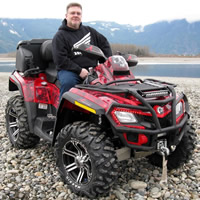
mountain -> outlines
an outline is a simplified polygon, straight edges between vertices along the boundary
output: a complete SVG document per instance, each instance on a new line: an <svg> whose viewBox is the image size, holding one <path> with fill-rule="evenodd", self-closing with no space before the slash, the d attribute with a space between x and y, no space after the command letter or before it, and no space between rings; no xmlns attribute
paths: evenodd
<svg viewBox="0 0 200 200"><path fill-rule="evenodd" d="M10 52L11 51L15 51L17 45L19 41L24 40L29 40L35 38L52 38L58 28L58 27L61 22L61 20L55 19L11 19L1 18L0 21L0 53Z"/></svg>
<svg viewBox="0 0 200 200"><path fill-rule="evenodd" d="M175 20L170 22L164 21L159 22L152 24L147 25L143 27L139 26L124 25L113 22L98 21L84 22L83 25L88 25L94 28L101 33L107 37L110 43L127 44L133 44L139 46L145 46L149 48L151 53L162 54L195 55L200 54L200 21L190 23L183 19L181 20ZM0 18L0 53L4 53L8 52L15 51L18 42L22 40L29 40L35 38L52 38L58 29L61 24L62 19L16 19Z"/></svg>

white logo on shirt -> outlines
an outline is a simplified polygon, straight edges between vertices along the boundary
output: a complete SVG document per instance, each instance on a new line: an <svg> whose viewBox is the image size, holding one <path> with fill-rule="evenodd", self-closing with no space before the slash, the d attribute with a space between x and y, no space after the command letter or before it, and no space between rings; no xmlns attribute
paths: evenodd
<svg viewBox="0 0 200 200"><path fill-rule="evenodd" d="M80 46L82 44L90 44L91 40L91 37L90 32L87 34L81 39L73 45L73 47L77 47L76 48ZM81 52L74 52L75 55L81 55Z"/></svg>

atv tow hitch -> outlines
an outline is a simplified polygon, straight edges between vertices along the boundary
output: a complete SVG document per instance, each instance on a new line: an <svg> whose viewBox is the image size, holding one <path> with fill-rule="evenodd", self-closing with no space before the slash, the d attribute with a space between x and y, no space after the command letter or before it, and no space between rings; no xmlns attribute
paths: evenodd
<svg viewBox="0 0 200 200"><path fill-rule="evenodd" d="M169 152L170 152L168 147L167 146L167 142L166 140L162 140L158 142L158 150L159 152L162 156L162 176L160 182L161 185L167 184L167 164Z"/></svg>

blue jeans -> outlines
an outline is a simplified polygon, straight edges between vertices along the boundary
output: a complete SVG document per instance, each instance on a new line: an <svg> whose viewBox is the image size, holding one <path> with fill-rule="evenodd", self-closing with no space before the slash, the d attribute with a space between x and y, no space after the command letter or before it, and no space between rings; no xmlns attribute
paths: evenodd
<svg viewBox="0 0 200 200"><path fill-rule="evenodd" d="M82 80L76 73L69 71L65 70L62 70L58 71L58 78L60 82L61 87L60 88L60 100L62 96L65 92L67 92L68 91L77 84L79 84L83 81Z"/></svg>

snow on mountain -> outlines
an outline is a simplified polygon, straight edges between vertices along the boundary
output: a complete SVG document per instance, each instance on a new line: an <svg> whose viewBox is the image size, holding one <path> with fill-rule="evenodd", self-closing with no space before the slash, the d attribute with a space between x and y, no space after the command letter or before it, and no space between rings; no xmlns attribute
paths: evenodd
<svg viewBox="0 0 200 200"><path fill-rule="evenodd" d="M8 23L2 20L1 19L1 24L4 26L8 26Z"/></svg>
<svg viewBox="0 0 200 200"><path fill-rule="evenodd" d="M133 44L139 46L144 46L149 48L151 52L162 54L169 54L196 55L200 54L200 21L190 23L183 19L182 20L166 21L159 22L141 27L143 26L134 26L127 24L119 24L115 22L98 21L84 22L83 21L83 25L90 26L94 28L106 37L110 43L119 44ZM0 18L0 53L4 53L8 52L15 51L17 45L20 40L29 40L35 38L53 38L58 29L61 25L62 19L16 19Z"/></svg>
<svg viewBox="0 0 200 200"><path fill-rule="evenodd" d="M144 32L144 26L139 26L141 27L137 27L139 28L134 30L135 33L139 33Z"/></svg>
<svg viewBox="0 0 200 200"><path fill-rule="evenodd" d="M10 29L9 32L12 34L14 34L18 36L18 37L22 37L15 31Z"/></svg>
<svg viewBox="0 0 200 200"><path fill-rule="evenodd" d="M115 31L119 31L121 29L117 28L111 28L110 30L114 32Z"/></svg>

